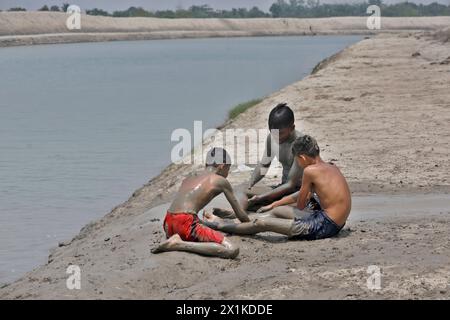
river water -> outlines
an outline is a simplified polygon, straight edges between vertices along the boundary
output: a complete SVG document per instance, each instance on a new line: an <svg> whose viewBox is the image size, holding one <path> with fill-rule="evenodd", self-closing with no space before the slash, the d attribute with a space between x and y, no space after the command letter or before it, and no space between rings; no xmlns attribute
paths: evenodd
<svg viewBox="0 0 450 320"><path fill-rule="evenodd" d="M192 130L193 120L202 120L204 129L214 127L224 122L231 107L242 102L267 95L306 76L319 61L360 40L361 36L319 36L315 37L267 37L165 40L73 44L4 48L0 50L0 283L11 281L46 260L49 249L60 241L74 236L85 224L106 214L111 208L127 199L131 193L157 174L170 162L171 132L178 127Z"/></svg>

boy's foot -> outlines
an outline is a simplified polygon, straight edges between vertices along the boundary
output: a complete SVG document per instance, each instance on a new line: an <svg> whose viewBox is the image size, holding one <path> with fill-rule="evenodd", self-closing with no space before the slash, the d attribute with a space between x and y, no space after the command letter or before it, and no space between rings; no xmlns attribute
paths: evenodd
<svg viewBox="0 0 450 320"><path fill-rule="evenodd" d="M170 237L170 238L163 242L157 247L151 250L152 253L155 254L163 252L170 251L173 246L177 244L182 242L182 240L178 234L174 234L174 235Z"/></svg>
<svg viewBox="0 0 450 320"><path fill-rule="evenodd" d="M222 221L223 220L212 213L210 212L204 212L204 220L211 223L218 223Z"/></svg>
<svg viewBox="0 0 450 320"><path fill-rule="evenodd" d="M203 219L202 223L208 227L217 230L218 228L218 227L223 221L222 219L209 212L204 212Z"/></svg>
<svg viewBox="0 0 450 320"><path fill-rule="evenodd" d="M234 212L226 209L218 208L213 208L212 214L223 219L233 219L236 217Z"/></svg>

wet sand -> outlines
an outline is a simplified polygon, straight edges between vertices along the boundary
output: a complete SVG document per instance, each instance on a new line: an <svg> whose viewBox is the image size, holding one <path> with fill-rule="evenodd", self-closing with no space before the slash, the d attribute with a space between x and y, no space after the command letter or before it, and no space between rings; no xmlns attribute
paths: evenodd
<svg viewBox="0 0 450 320"><path fill-rule="evenodd" d="M262 233L256 236L242 237L232 236L231 240L240 245L240 256L233 261L216 258L207 258L187 253L165 253L157 255L150 254L150 248L157 245L163 237L161 225L164 214L169 204L163 204L136 216L119 219L112 225L85 239L61 248L49 258L49 265L4 289L1 298L98 299L122 298L127 299L296 299L421 298L449 298L448 281L450 274L447 237L450 220L450 198L446 195L417 195L410 194L397 196L376 195L356 196L351 217L337 238L309 242L288 242L286 237L271 233ZM82 272L82 290L68 291L65 286L65 268L70 264L80 265ZM368 290L367 285L367 268L372 265L380 266L382 290ZM226 200L221 197L208 206L226 206ZM413 213L409 208L417 208Z"/></svg>
<svg viewBox="0 0 450 320"><path fill-rule="evenodd" d="M450 165L448 158L450 108L450 43L430 34L421 32L406 34L386 34L361 41L324 62L312 75L266 98L258 105L226 124L223 128L264 128L270 108L283 100L293 106L297 119L297 129L318 138L324 160L333 160L347 177L353 193L354 207L345 229L335 238L311 242L288 242L284 236L268 233L250 237L231 237L241 248L239 258L231 261L176 252L153 255L149 252L163 237L161 216L183 177L199 166L171 165L124 203L100 220L87 225L75 238L52 250L48 264L27 274L16 282L0 290L0 299L93 298L194 299L210 298L263 299L279 298L374 299L432 299L449 298L450 261L448 235L450 216ZM80 265L82 272L82 290L72 291L66 289L66 267L71 264ZM380 291L367 288L367 269L371 264L381 268L382 279ZM233 185L241 185L248 177L248 173L233 172L229 178ZM275 174L264 182L271 185L279 180L279 167ZM202 150L196 148L194 157L203 157ZM212 144L208 138L204 144L205 152ZM255 146L250 145L250 153L255 152Z"/></svg>

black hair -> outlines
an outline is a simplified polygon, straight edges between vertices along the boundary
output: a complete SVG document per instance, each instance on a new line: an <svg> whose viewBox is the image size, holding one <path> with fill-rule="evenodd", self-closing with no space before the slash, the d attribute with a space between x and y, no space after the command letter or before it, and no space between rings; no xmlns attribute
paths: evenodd
<svg viewBox="0 0 450 320"><path fill-rule="evenodd" d="M217 166L221 164L226 164L231 165L231 158L226 150L222 148L218 147L213 147L213 148L209 150L206 156L206 166Z"/></svg>
<svg viewBox="0 0 450 320"><path fill-rule="evenodd" d="M304 135L299 137L294 141L294 142L292 146L292 151L295 156L304 155L314 158L320 154L320 150L316 140L312 137L308 135Z"/></svg>
<svg viewBox="0 0 450 320"><path fill-rule="evenodd" d="M294 119L294 114L291 108L285 103L281 103L272 109L269 115L268 124L270 130L275 129L281 129L286 128L293 125L295 120Z"/></svg>

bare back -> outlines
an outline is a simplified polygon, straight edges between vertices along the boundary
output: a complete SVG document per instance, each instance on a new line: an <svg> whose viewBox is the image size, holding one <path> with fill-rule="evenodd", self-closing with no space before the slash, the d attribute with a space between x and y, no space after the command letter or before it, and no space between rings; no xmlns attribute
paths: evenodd
<svg viewBox="0 0 450 320"><path fill-rule="evenodd" d="M184 179L177 194L170 207L168 212L175 213L189 213L196 214L204 207L215 197L223 191L220 187L219 179L225 179L211 172L205 171L202 173L188 177Z"/></svg>
<svg viewBox="0 0 450 320"><path fill-rule="evenodd" d="M351 194L347 183L344 177L338 168L334 165L320 161L319 163L308 166L304 172L304 180L306 177L306 181L310 181L310 191L315 191L319 198L321 206L330 218L341 227L346 222L351 210Z"/></svg>

